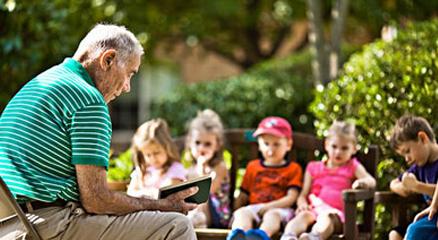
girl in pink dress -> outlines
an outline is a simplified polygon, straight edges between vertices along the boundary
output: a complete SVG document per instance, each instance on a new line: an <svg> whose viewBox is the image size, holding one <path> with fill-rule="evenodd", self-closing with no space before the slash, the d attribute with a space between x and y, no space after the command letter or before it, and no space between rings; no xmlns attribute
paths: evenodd
<svg viewBox="0 0 438 240"><path fill-rule="evenodd" d="M344 215L344 209L342 197L342 191L351 188L374 188L376 184L375 180L360 163L356 158L352 157L357 151L356 147L357 141L355 131L355 125L340 121L335 121L330 128L324 145L327 152L328 158L322 161L313 161L308 164L305 172L303 188L297 200L297 205L296 216L287 224L281 240L306 239L327 239L334 233L342 230L342 224L345 220ZM313 223L310 234L305 232Z"/></svg>
<svg viewBox="0 0 438 240"><path fill-rule="evenodd" d="M180 162L179 154L176 145L174 144L170 135L167 123L161 119L153 119L141 125L137 130L132 140L131 149L135 166L127 192L128 195L136 197L146 197L154 199L158 198L159 188L181 182L185 180L186 170Z"/></svg>
<svg viewBox="0 0 438 240"><path fill-rule="evenodd" d="M189 212L188 216L194 227L199 228L213 227L214 228L227 228L231 214L229 201L230 183L230 179L226 165L223 158L224 146L224 131L220 116L209 108L198 113L196 117L190 121L186 142L187 153L185 157L194 164L188 170L188 179L198 176L209 175L212 177L209 200L207 203L200 204L197 208Z"/></svg>

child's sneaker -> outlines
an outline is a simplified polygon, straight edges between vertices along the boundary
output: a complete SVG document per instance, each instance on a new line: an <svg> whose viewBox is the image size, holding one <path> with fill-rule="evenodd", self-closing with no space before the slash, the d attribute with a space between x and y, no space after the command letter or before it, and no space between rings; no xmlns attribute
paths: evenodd
<svg viewBox="0 0 438 240"><path fill-rule="evenodd" d="M298 238L296 234L292 233L286 233L282 235L280 239L281 240L298 240Z"/></svg>
<svg viewBox="0 0 438 240"><path fill-rule="evenodd" d="M321 240L321 238L319 234L317 233L313 233L313 232L311 233L305 233L301 234L299 240Z"/></svg>
<svg viewBox="0 0 438 240"><path fill-rule="evenodd" d="M246 232L246 239L249 240L270 240L269 236L262 230L260 229L251 229Z"/></svg>
<svg viewBox="0 0 438 240"><path fill-rule="evenodd" d="M247 239L245 237L245 233L242 229L238 228L234 229L228 234L228 235L226 239L227 240L243 240Z"/></svg>

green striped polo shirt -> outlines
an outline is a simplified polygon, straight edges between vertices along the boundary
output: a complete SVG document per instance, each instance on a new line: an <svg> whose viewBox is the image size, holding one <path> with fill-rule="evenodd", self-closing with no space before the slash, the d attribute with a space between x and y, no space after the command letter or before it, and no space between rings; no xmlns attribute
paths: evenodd
<svg viewBox="0 0 438 240"><path fill-rule="evenodd" d="M95 165L107 168L112 130L111 122L107 106L102 95L95 86L90 76L80 63L68 57L62 64L55 66L40 74L30 81L13 97L4 110L0 118L0 174L16 198L21 201L29 198L47 202L52 202L58 199L79 201L79 193L77 185L75 164Z"/></svg>

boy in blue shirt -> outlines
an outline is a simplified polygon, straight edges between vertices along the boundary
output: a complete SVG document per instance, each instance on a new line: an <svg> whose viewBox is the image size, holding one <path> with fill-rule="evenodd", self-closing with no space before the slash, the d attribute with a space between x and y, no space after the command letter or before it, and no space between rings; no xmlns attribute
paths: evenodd
<svg viewBox="0 0 438 240"><path fill-rule="evenodd" d="M422 194L426 203L430 204L438 178L438 148L432 128L425 118L410 115L406 115L397 120L390 139L390 146L400 155L404 157L407 164L412 166L408 170L397 178L391 181L390 187L393 192L405 197L413 193L418 193ZM410 224L406 232L406 239L437 239L438 235L438 231L436 227L436 218L431 221L426 218L424 218L419 221ZM403 227L399 226L390 233L389 240L402 239L404 234Z"/></svg>

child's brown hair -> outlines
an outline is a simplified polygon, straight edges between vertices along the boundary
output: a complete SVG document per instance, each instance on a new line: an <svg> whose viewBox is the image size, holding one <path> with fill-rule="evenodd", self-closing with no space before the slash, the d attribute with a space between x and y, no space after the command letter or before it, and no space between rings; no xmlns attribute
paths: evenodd
<svg viewBox="0 0 438 240"><path fill-rule="evenodd" d="M217 113L210 109L205 109L205 110L198 112L197 116L189 123L188 128L188 132L186 140L186 148L188 149L193 131L197 130L198 131L210 133L215 134L217 139L218 149L215 153L212 159L209 160L208 165L211 167L216 166L219 162L223 161L224 141L224 128L220 118Z"/></svg>
<svg viewBox="0 0 438 240"><path fill-rule="evenodd" d="M398 119L392 131L390 139L390 146L395 150L401 143L409 141L418 141L418 133L421 131L425 133L428 137L431 142L436 142L434 134L432 128L429 123L425 118L411 115L407 114L409 115L405 115Z"/></svg>
<svg viewBox="0 0 438 240"><path fill-rule="evenodd" d="M173 162L176 162L180 160L180 157L177 148L172 139L169 132L169 128L166 122L162 119L158 118L159 119L153 119L142 124L136 131L133 137L131 146L131 150L133 159L135 166L139 167L142 173L142 175L146 175L148 166L143 155L141 151L141 147L145 144L158 144L162 146L166 152L168 159L163 168L162 175L166 172Z"/></svg>

